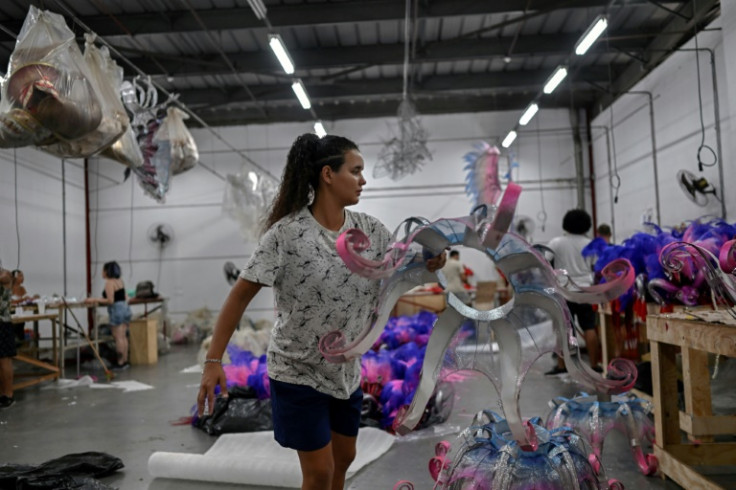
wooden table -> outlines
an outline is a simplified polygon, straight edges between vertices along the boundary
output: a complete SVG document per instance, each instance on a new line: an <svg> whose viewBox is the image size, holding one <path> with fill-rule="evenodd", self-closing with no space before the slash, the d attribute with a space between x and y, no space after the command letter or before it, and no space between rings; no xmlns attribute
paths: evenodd
<svg viewBox="0 0 736 490"><path fill-rule="evenodd" d="M736 357L736 322L725 324L714 323L712 319L718 318L723 321L734 321L724 312L697 312L698 317L711 319L705 322L685 313L673 313L647 316L647 333L651 346L655 425L656 435L654 449L662 473L687 489L711 490L724 488L694 470L691 466L722 465L736 465L736 443L712 443L712 436L722 434L736 434L736 416L713 416L711 409L710 377L708 367L708 353ZM679 411L678 402L676 353L682 352L682 370L685 400L685 412ZM693 439L699 439L696 444L683 442L681 428Z"/></svg>
<svg viewBox="0 0 736 490"><path fill-rule="evenodd" d="M11 317L11 324L20 324L32 321L34 334L31 351L36 356L34 357L19 353L12 360L40 368L45 371L40 373L34 372L16 372L13 379L26 378L21 381L16 381L13 386L14 391L20 389L40 383L49 380L55 380L59 378L58 358L58 339L57 335L58 317L57 313L46 313ZM39 344L39 340L48 340L49 338L40 339L38 324L42 320L48 320L52 323L51 352L52 350L53 365L38 359L38 355L40 351Z"/></svg>
<svg viewBox="0 0 736 490"><path fill-rule="evenodd" d="M99 344L113 338L110 336L100 339L96 317L96 303L86 303L82 301L71 302L67 301L46 305L46 310L59 310L55 314L58 318L58 322L60 326L60 330L59 365L61 376L65 377L65 351L73 349L78 349L84 346L91 346L90 343L97 349L99 349ZM93 325L88 325L89 339L85 337L86 335L81 324L79 324L79 319L73 311L75 309L92 310ZM72 315L74 326L67 325L66 312ZM70 343L67 334L67 330L76 334L76 339L72 338ZM80 375L80 362L77 358L77 375Z"/></svg>
<svg viewBox="0 0 736 490"><path fill-rule="evenodd" d="M134 317L134 319L145 319L149 317L149 315L160 309L162 318L162 332L165 338L167 335L166 320L167 310L166 312L167 304L167 298L160 296L149 298L143 298L133 297L128 299L128 303L130 306L139 305L144 305L144 313ZM154 305L149 311L149 305Z"/></svg>

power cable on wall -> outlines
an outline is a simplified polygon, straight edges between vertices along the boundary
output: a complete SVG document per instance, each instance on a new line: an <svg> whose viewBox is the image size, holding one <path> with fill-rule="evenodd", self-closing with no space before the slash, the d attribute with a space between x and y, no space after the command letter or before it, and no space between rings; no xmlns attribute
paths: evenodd
<svg viewBox="0 0 736 490"><path fill-rule="evenodd" d="M705 144L705 128L703 110L701 80L699 57L698 35L697 30L697 25L693 25L695 31L694 36L695 52L697 75L697 85L698 97L699 117L701 129L701 141L697 151L697 159L699 171L702 173L705 167L714 167L718 162L718 158L714 150L709 146ZM713 161L710 163L703 162L703 150L709 151L713 157ZM693 8L695 8L695 1L693 0Z"/></svg>

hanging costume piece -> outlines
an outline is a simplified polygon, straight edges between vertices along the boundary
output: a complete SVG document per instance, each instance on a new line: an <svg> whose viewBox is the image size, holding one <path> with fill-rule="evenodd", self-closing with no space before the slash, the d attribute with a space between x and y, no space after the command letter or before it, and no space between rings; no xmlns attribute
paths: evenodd
<svg viewBox="0 0 736 490"><path fill-rule="evenodd" d="M72 141L63 141L43 147L44 150L57 156L64 158L89 157L97 154L106 149L122 136L129 126L130 121L120 98L119 92L116 88L116 82L110 73L117 65L110 57L108 49L104 47L99 50L94 44L95 36L86 33L84 59L88 68L90 84L98 96L102 117L98 127L81 137Z"/></svg>
<svg viewBox="0 0 736 490"><path fill-rule="evenodd" d="M81 137L97 128L103 118L98 95L90 81L88 69L76 42L74 34L67 26L62 16L48 11L42 11L31 5L9 61L6 77L3 81L0 105L0 146L4 148L51 144L61 140L70 141Z"/></svg>
<svg viewBox="0 0 736 490"><path fill-rule="evenodd" d="M244 164L238 174L228 174L223 199L223 210L233 219L239 223L241 235L247 241L257 240L261 227L262 221L275 197L277 190L275 182L269 176L259 175L253 171L248 170L248 165Z"/></svg>
<svg viewBox="0 0 736 490"><path fill-rule="evenodd" d="M432 156L427 147L428 132L422 126L413 104L410 100L404 99L401 103L398 110L398 134L385 143L378 155L377 162L373 171L374 178L389 177L393 180L398 180L419 170L426 160L431 160Z"/></svg>
<svg viewBox="0 0 736 490"><path fill-rule="evenodd" d="M484 142L473 146L476 150L465 154L463 158L466 163L464 170L467 172L466 177L466 192L473 200L475 206L482 205L494 205L503 191L499 175L499 160L500 150L495 146L491 146ZM506 178L510 181L510 168Z"/></svg>

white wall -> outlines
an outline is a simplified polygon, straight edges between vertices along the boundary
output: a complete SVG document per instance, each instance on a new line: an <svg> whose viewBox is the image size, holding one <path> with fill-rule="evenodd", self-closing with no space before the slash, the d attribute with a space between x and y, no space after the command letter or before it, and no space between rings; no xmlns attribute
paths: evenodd
<svg viewBox="0 0 736 490"><path fill-rule="evenodd" d="M91 162L91 168L100 173L90 177L92 243L96 291L102 287L99 272L102 263L112 259L120 261L128 288L133 288L138 281L152 279L161 293L170 298L169 311L175 318L202 306L218 311L229 290L222 271L223 264L229 259L242 266L255 248L255 242L246 242L239 233L237 223L224 214L221 207L225 182L200 166L173 179L165 204L157 204L130 181L116 186L107 179L122 180L123 166L101 158ZM393 229L409 216L422 216L431 220L468 215L472 206L464 190L463 156L478 141L498 142L514 124L521 113L506 112L427 116L421 118L430 135L429 147L434 157L420 172L396 182L388 178L373 179L373 164L383 144L392 134L389 125L394 119L343 120L325 124L329 133L346 135L359 145L366 161L366 177L368 182L357 210L373 214ZM534 236L535 241L544 241L561 232L560 222L565 210L576 206L575 173L569 117L566 110L541 111L513 145L520 167L513 175L525 187L519 203L519 213L536 218L541 209L538 158L541 150L542 179L566 179L542 184L548 223L543 230L538 226ZM289 147L297 135L312 130L308 122L254 126L217 128L219 135L275 176L280 177ZM207 130L193 130L202 163L223 175L239 172L244 159ZM173 243L161 252L146 239L146 232L156 223L168 223L176 233ZM257 296L248 313L255 318L273 318L272 294L266 290ZM489 264L468 254L469 264L481 280L492 273Z"/></svg>
<svg viewBox="0 0 736 490"><path fill-rule="evenodd" d="M644 94L625 94L593 121L593 143L598 221L612 223L615 228L615 240L620 241L641 230L642 216L651 213L656 220L652 142L648 97ZM707 207L699 207L688 200L682 192L676 180L677 171L686 169L699 176L697 155L701 140L698 94L698 75L695 52L675 52L661 65L633 88L630 92L651 92L653 96L661 222L662 226L672 226L706 215L721 216L721 204L711 197ZM727 60L733 66L736 45L732 47L730 59L724 57L723 39L726 32L715 30L698 34L699 48L709 48L715 50L721 129L723 144L726 199L726 210L733 209L736 199L727 189L736 176L732 157L736 143L732 136L729 105L733 105L734 93L733 84L724 69ZM718 153L715 128L713 80L709 53L700 50L699 55L703 118L705 126L705 144ZM613 172L609 172L605 133L609 131L611 147L611 166L617 166L621 182L618 203L612 205L612 190L609 179ZM703 174L714 186L719 187L718 167L704 168ZM714 157L705 149L702 158L709 163ZM696 45L692 40L682 48L691 49ZM721 22L719 18L711 27L718 27ZM732 210L727 219L734 219Z"/></svg>
<svg viewBox="0 0 736 490"><path fill-rule="evenodd" d="M11 269L19 268L24 271L26 289L32 294L49 295L55 294L73 296L78 296L86 290L84 180L82 161L65 161L66 197L63 196L62 175L62 160L32 148L16 150L0 150L0 259L4 268ZM66 285L64 279L64 235L62 207L66 206Z"/></svg>

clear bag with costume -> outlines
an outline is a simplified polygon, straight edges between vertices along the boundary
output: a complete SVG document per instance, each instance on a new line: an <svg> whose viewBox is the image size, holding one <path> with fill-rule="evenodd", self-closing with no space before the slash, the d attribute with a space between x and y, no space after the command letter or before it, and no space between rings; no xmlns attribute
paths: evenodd
<svg viewBox="0 0 736 490"><path fill-rule="evenodd" d="M100 124L102 113L98 96L91 83L89 73L72 31L67 26L62 16L48 11L42 11L31 5L9 61L6 77L3 81L0 105L0 147L13 147L50 144L60 140L73 140L81 137L93 130Z"/></svg>
<svg viewBox="0 0 736 490"><path fill-rule="evenodd" d="M110 73L118 66L111 58L107 47L97 48L94 44L95 34L86 34L84 58L89 71L89 81L99 97L102 116L100 123L97 127L80 138L70 141L64 141L44 147L45 151L61 157L88 157L99 153L111 145L124 134L130 123L128 116L123 106L115 80Z"/></svg>
<svg viewBox="0 0 736 490"><path fill-rule="evenodd" d="M167 114L163 121L154 138L157 142L168 141L171 158L171 162L170 171L173 176L181 173L194 167L198 161L199 157L197 145L183 121L190 117L184 112L176 107L171 106L167 110Z"/></svg>

